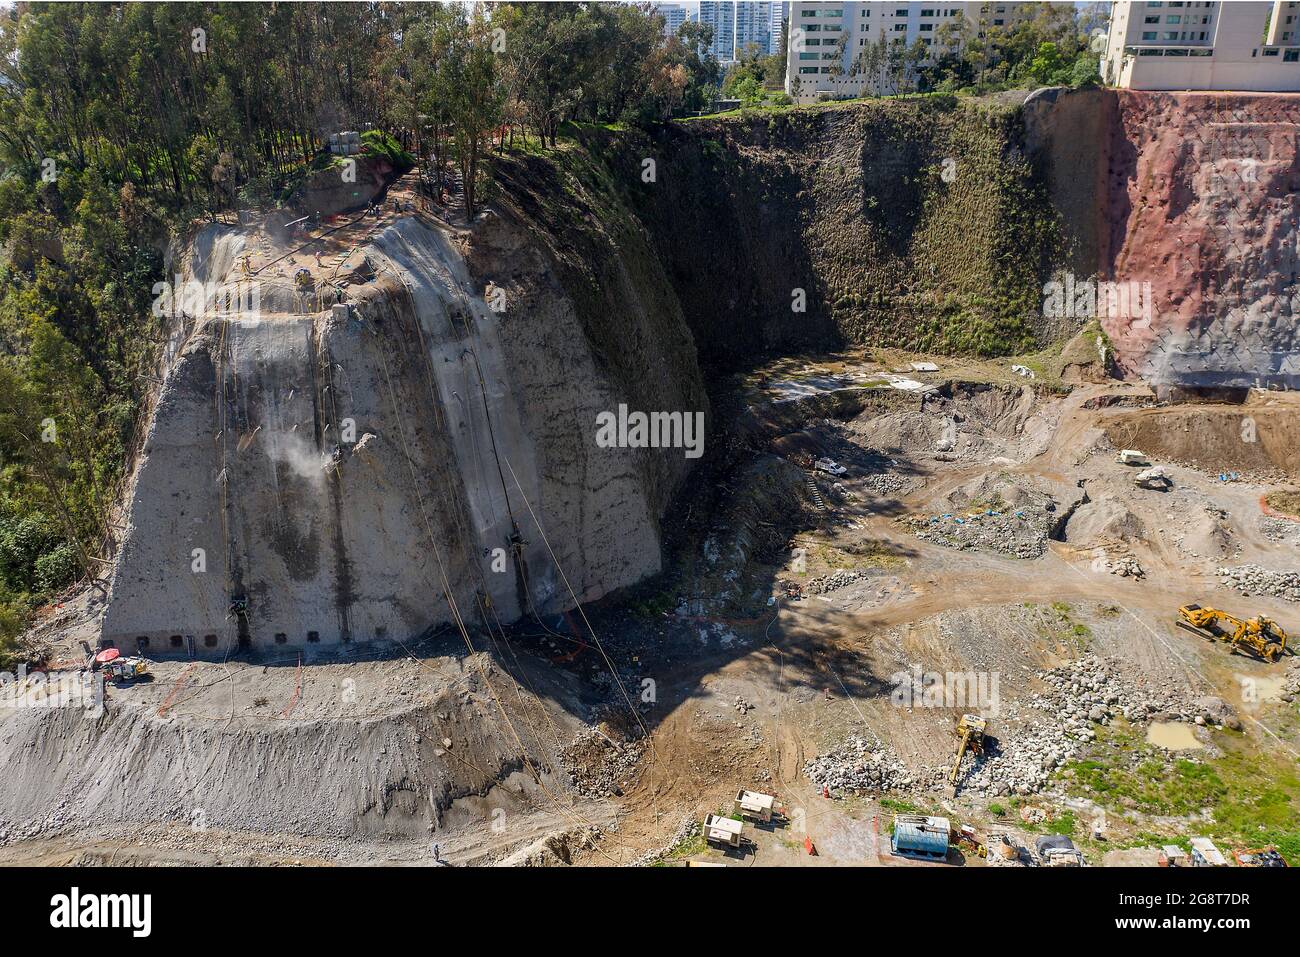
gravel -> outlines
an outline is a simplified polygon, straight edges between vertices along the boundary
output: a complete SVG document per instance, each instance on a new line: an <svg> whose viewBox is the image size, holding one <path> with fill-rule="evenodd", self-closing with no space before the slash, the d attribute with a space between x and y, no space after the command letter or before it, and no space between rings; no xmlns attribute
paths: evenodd
<svg viewBox="0 0 1300 957"><path fill-rule="evenodd" d="M974 549L995 552L1022 559L1033 559L1042 555L1055 520L1054 506L1049 510L1050 503L1028 505L1012 510L1003 511L989 510L913 517L902 520L912 527L918 539L961 550Z"/></svg>
<svg viewBox="0 0 1300 957"><path fill-rule="evenodd" d="M990 723L991 746L964 766L957 784L962 793L994 796L1035 794L1047 789L1054 773L1080 754L1097 737L1095 728L1121 716L1134 723L1154 721L1181 721L1241 727L1232 707L1218 698L1205 697L1192 702L1170 689L1136 686L1104 660L1088 654L1052 670L1037 673L1047 689L1030 697L1024 707L1006 703ZM945 788L951 765L909 769L892 750L856 737L804 764L804 773L814 784L840 790L923 792Z"/></svg>
<svg viewBox="0 0 1300 957"><path fill-rule="evenodd" d="M581 796L605 798L622 795L624 788L630 785L635 778L644 749L639 742L618 743L593 727L579 732L561 754L561 765L569 775L572 786Z"/></svg>
<svg viewBox="0 0 1300 957"><path fill-rule="evenodd" d="M1300 602L1300 572L1292 570L1271 570L1252 563L1234 567L1220 567L1217 571L1224 585L1234 588L1244 596L1262 595Z"/></svg>

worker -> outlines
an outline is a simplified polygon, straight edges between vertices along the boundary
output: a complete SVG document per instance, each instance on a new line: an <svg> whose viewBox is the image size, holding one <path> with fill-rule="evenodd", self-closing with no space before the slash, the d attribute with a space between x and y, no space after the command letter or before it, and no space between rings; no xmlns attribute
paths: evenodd
<svg viewBox="0 0 1300 957"><path fill-rule="evenodd" d="M315 256L316 264L318 268L322 267L321 254L319 249L315 251Z"/></svg>

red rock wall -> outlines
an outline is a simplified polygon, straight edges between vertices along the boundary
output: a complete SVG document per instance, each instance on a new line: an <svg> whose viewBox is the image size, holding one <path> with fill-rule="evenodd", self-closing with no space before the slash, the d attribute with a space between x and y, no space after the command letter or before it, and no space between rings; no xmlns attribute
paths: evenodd
<svg viewBox="0 0 1300 957"><path fill-rule="evenodd" d="M1132 315L1103 317L1103 324L1116 346L1122 368L1156 383L1187 386L1243 386L1259 381L1300 386L1300 339L1291 302L1296 295L1297 188L1300 182L1296 140L1300 127L1300 94L1099 92L1097 97L1113 98L1117 109L1105 103L1106 142L1099 144L1107 160L1105 187L1099 199L1106 226L1098 235L1097 263L1103 279L1150 284L1153 303L1151 320Z"/></svg>

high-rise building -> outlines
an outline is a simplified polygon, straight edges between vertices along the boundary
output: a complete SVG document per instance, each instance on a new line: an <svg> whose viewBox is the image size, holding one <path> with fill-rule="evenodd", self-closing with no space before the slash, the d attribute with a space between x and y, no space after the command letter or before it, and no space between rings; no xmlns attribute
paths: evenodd
<svg viewBox="0 0 1300 957"><path fill-rule="evenodd" d="M1197 90L1300 91L1300 3L1241 0L1237 2L1115 2L1101 68L1103 78L1109 85L1146 90Z"/></svg>
<svg viewBox="0 0 1300 957"><path fill-rule="evenodd" d="M661 3L656 5L656 12L663 16L665 21L664 35L668 37L674 36L685 23L694 19L693 11L686 3Z"/></svg>
<svg viewBox="0 0 1300 957"><path fill-rule="evenodd" d="M740 59L751 51L757 55L768 55L772 48L772 10L780 4L768 2L736 2L735 7L735 58Z"/></svg>
<svg viewBox="0 0 1300 957"><path fill-rule="evenodd" d="M708 52L721 62L731 62L736 59L735 48L736 0L699 0L698 21L713 27L713 40Z"/></svg>
<svg viewBox="0 0 1300 957"><path fill-rule="evenodd" d="M783 29L789 17L790 2L774 2L769 5L771 9L770 18L770 40L767 52L771 55L780 54L784 40Z"/></svg>
<svg viewBox="0 0 1300 957"><path fill-rule="evenodd" d="M786 90L797 102L808 103L824 98L847 98L885 90L885 74L872 76L860 68L859 54L871 43L884 39L887 43L910 49L918 40L927 47L952 41L959 49L967 36L980 35L989 28L1008 28L1033 13L1034 3L998 3L933 0L928 2L873 2L791 2L787 45Z"/></svg>

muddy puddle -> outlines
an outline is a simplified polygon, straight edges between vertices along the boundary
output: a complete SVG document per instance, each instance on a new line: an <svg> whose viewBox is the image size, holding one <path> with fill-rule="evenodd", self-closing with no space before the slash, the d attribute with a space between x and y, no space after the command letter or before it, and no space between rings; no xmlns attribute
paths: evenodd
<svg viewBox="0 0 1300 957"><path fill-rule="evenodd" d="M1198 740L1191 726L1178 722L1155 722L1150 725L1146 739L1148 743L1172 751L1199 749L1204 747L1203 743Z"/></svg>

